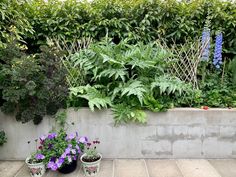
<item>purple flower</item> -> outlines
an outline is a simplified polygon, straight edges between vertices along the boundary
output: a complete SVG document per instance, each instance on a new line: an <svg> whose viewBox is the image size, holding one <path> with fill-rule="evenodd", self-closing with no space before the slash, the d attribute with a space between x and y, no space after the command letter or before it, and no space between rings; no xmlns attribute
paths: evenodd
<svg viewBox="0 0 236 177"><path fill-rule="evenodd" d="M204 28L202 35L201 46L202 44L202 51L203 49L202 54L202 60L207 61L209 59L210 51L210 29L208 28Z"/></svg>
<svg viewBox="0 0 236 177"><path fill-rule="evenodd" d="M67 135L66 140L71 140L75 138L75 134L71 133L73 134L68 135L70 136Z"/></svg>
<svg viewBox="0 0 236 177"><path fill-rule="evenodd" d="M79 142L84 143L88 142L88 138L86 137L81 137L79 140Z"/></svg>
<svg viewBox="0 0 236 177"><path fill-rule="evenodd" d="M50 168L51 170L56 171L58 168L57 164L51 161L47 164L47 168Z"/></svg>
<svg viewBox="0 0 236 177"><path fill-rule="evenodd" d="M51 157L50 160L51 162L55 162L56 158L57 157Z"/></svg>
<svg viewBox="0 0 236 177"><path fill-rule="evenodd" d="M81 153L81 150L79 146L77 145L76 144L76 148L79 154Z"/></svg>
<svg viewBox="0 0 236 177"><path fill-rule="evenodd" d="M69 147L67 148L66 148L64 153L67 155L68 154L70 154L71 148Z"/></svg>
<svg viewBox="0 0 236 177"><path fill-rule="evenodd" d="M52 139L56 137L57 135L54 131L52 134L51 132L48 136L49 139Z"/></svg>
<svg viewBox="0 0 236 177"><path fill-rule="evenodd" d="M219 33L216 37L215 48L213 61L213 65L218 69L219 69L221 64L222 64L222 47L223 37L222 33Z"/></svg>
<svg viewBox="0 0 236 177"><path fill-rule="evenodd" d="M65 159L63 158L58 158L60 159L56 160L56 164L58 168L60 168L62 164L63 164Z"/></svg>
<svg viewBox="0 0 236 177"><path fill-rule="evenodd" d="M71 148L72 148L72 144L69 144L68 147Z"/></svg>
<svg viewBox="0 0 236 177"><path fill-rule="evenodd" d="M40 140L43 141L48 137L46 135L42 135L41 137L40 135Z"/></svg>
<svg viewBox="0 0 236 177"><path fill-rule="evenodd" d="M61 156L61 158L66 158L67 153L66 155L65 151Z"/></svg>
<svg viewBox="0 0 236 177"><path fill-rule="evenodd" d="M76 137L78 137L79 136L77 131L76 133Z"/></svg>
<svg viewBox="0 0 236 177"><path fill-rule="evenodd" d="M75 156L74 155L73 160L76 160L78 158Z"/></svg>
<svg viewBox="0 0 236 177"><path fill-rule="evenodd" d="M41 154L36 154L35 157L37 160L41 160L45 158L45 156Z"/></svg>
<svg viewBox="0 0 236 177"><path fill-rule="evenodd" d="M53 145L52 144L48 144L48 149L52 149L53 147Z"/></svg>

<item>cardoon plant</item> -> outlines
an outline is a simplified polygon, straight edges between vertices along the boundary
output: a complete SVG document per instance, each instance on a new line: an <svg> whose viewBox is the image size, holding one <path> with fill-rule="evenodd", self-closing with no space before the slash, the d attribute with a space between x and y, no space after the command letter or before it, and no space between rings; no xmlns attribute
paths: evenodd
<svg viewBox="0 0 236 177"><path fill-rule="evenodd" d="M62 128L60 131L56 132L49 133L48 135L44 135L40 137L40 144L39 148L44 156L43 161L49 169L55 171L63 167L64 165L72 163L73 160L77 160L78 157L80 153L82 153L84 146L87 142L87 138L85 137L79 137L77 132L68 135ZM41 158L41 154L35 154L40 158Z"/></svg>
<svg viewBox="0 0 236 177"><path fill-rule="evenodd" d="M213 65L218 69L219 69L221 64L222 64L222 50L223 36L221 32L217 34L215 44L214 56L213 61Z"/></svg>

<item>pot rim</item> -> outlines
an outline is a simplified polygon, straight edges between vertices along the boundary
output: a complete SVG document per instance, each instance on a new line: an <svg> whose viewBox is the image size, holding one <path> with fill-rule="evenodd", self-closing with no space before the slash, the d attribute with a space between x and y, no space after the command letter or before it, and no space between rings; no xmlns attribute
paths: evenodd
<svg viewBox="0 0 236 177"><path fill-rule="evenodd" d="M102 154L100 153L97 154L101 157L99 159L93 162L87 162L83 161L83 157L87 155L86 153L85 153L81 155L80 160L82 163L91 164L96 163L100 161L101 161L102 157Z"/></svg>
<svg viewBox="0 0 236 177"><path fill-rule="evenodd" d="M40 165L38 166L43 165L45 164L43 162L35 163L30 164L32 163L28 163L28 161L30 158L30 156L28 156L25 161L25 163L29 166L35 166Z"/></svg>

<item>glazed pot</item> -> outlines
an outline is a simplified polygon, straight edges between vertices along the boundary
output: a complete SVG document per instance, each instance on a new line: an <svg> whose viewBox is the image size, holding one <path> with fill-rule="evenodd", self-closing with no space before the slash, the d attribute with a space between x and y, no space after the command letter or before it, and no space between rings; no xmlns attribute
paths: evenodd
<svg viewBox="0 0 236 177"><path fill-rule="evenodd" d="M77 169L77 160L73 160L70 164L66 164L64 165L60 168L58 170L60 173L67 174L72 172L75 171L76 167Z"/></svg>
<svg viewBox="0 0 236 177"><path fill-rule="evenodd" d="M31 177L42 177L44 174L46 169L45 168L45 164L43 162L37 163L29 163L30 157L27 157L25 161L26 165L27 164Z"/></svg>
<svg viewBox="0 0 236 177"><path fill-rule="evenodd" d="M100 168L100 164L102 157L103 156L99 153L100 158L95 161L91 162L87 162L83 160L83 156L84 158L87 154L86 153L84 154L80 157L80 159L82 163L82 167L85 175L88 176L94 176L99 172Z"/></svg>

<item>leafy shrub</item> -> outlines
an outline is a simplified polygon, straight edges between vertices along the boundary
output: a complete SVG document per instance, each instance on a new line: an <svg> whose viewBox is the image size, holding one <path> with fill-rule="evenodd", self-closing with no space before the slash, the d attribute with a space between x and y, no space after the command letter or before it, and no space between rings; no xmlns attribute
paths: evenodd
<svg viewBox="0 0 236 177"><path fill-rule="evenodd" d="M1 85L0 89L2 90L2 97L5 101L1 108L3 112L8 113L16 112L16 119L24 123L33 120L35 124L38 124L42 119L44 115L49 114L51 115L56 113L57 109L65 106L66 102L65 100L67 96L67 88L65 84L65 70L61 66L59 60L58 53L50 49L42 48L42 52L34 55L27 55L21 51L20 53L16 48L15 56L11 56L10 52L15 49L13 48L9 50L9 48L3 49L2 55L3 63L1 66L1 74L0 78Z"/></svg>
<svg viewBox="0 0 236 177"><path fill-rule="evenodd" d="M23 39L23 35L29 34L33 34L33 30L30 23L27 18L25 12L22 8L24 6L25 2L16 0L1 0L0 5L0 32L0 48L6 47L7 43L11 42L15 40L22 41Z"/></svg>
<svg viewBox="0 0 236 177"><path fill-rule="evenodd" d="M144 45L142 42L135 45L129 45L127 41L122 41L117 45L111 42L103 42L92 44L88 49L84 49L70 56L68 60L76 68L79 73L83 73L84 82L88 85L80 85L69 87L70 93L70 106L80 106L76 103L82 103L84 100L93 112L95 107L99 109L103 108L112 107L116 123L132 121L146 123L146 115L143 111L143 109L147 108L151 110L160 111L165 110L172 105L158 98L163 97L169 98L175 95L187 94L192 91L191 84L187 84L175 77L168 76L167 72L168 64L167 56L171 55L155 42Z"/></svg>
<svg viewBox="0 0 236 177"><path fill-rule="evenodd" d="M7 138L5 132L4 131L0 131L0 146L1 146L5 143L7 142Z"/></svg>

